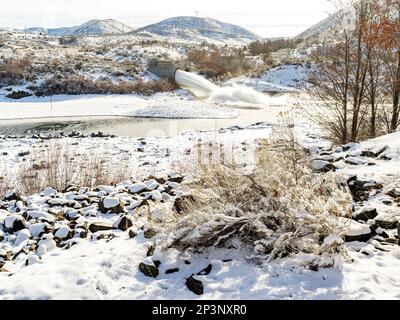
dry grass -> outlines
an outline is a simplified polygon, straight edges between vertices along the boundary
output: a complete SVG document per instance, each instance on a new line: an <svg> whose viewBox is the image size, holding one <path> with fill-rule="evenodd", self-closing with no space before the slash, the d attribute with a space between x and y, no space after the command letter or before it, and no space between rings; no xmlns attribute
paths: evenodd
<svg viewBox="0 0 400 320"><path fill-rule="evenodd" d="M92 187L102 185L114 185L130 178L132 172L132 168L128 160L120 160L117 165L113 164L110 159L104 157L100 151L93 150L83 153L79 153L72 146L60 145L53 143L42 149L36 149L27 157L26 161L22 162L17 173L15 186L22 194L33 194L41 191L46 187L51 187L61 191L67 187L72 185L82 187Z"/></svg>
<svg viewBox="0 0 400 320"><path fill-rule="evenodd" d="M30 71L32 62L28 57L23 57L19 59L9 59L4 61L0 66L0 85L6 86L11 85L18 85L23 81L28 79L30 75Z"/></svg>
<svg viewBox="0 0 400 320"><path fill-rule="evenodd" d="M267 257L268 260L284 257L291 254L304 253L319 255L337 253L340 248L337 243L324 244L324 239L331 234L342 236L346 229L338 223L337 217L351 216L352 200L347 187L338 182L334 174L316 175L306 161L306 156L293 140L290 127L286 127L275 134L278 140L273 139L260 147L257 153L255 170L250 174L244 174L234 165L220 164L208 166L199 165L197 177L190 185L193 198L185 202L183 215L178 217L176 221L168 226L169 230L174 236L170 245L181 250L216 246L235 247L238 239L244 244L253 248L257 256Z"/></svg>
<svg viewBox="0 0 400 320"><path fill-rule="evenodd" d="M72 75L67 77L54 77L45 81L40 87L36 88L35 93L38 96L48 96L60 94L68 94L72 95L87 94L127 94L136 93L146 95L150 95L159 92L168 92L174 90L176 87L170 81L153 81L145 82L140 80L135 82L122 81L122 82L115 83L110 80L93 80L86 77L76 75Z"/></svg>

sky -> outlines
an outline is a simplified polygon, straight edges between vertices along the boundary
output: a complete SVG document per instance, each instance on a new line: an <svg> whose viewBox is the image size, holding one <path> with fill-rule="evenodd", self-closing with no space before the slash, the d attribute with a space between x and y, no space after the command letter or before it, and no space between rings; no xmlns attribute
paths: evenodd
<svg viewBox="0 0 400 320"><path fill-rule="evenodd" d="M13 0L7 1L3 0L0 12L0 27L19 28L38 26L47 28L78 25L92 19L105 19L110 18L118 20L134 27L141 27L174 16L187 15L213 18L242 26L264 37L294 36L316 23L325 18L335 10L329 0L200 0L196 1L190 0L80 0Z"/></svg>

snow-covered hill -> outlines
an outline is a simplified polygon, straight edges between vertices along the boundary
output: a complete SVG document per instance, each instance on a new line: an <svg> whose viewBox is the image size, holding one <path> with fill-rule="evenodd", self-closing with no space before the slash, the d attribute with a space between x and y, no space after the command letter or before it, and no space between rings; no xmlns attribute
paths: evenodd
<svg viewBox="0 0 400 320"><path fill-rule="evenodd" d="M352 25L354 13L354 11L350 6L344 10L339 11L331 15L327 18L316 24L312 26L294 38L297 39L302 39L307 40L313 38L317 40L326 40L333 39L335 35L336 35L346 28Z"/></svg>
<svg viewBox="0 0 400 320"><path fill-rule="evenodd" d="M135 31L134 34L141 35L172 37L186 40L203 41L211 40L223 42L235 41L242 42L247 42L256 40L261 38L259 36L239 26L223 22L210 18L204 18L185 16L175 17L164 20L158 23L141 28Z"/></svg>
<svg viewBox="0 0 400 320"><path fill-rule="evenodd" d="M135 29L129 26L115 20L111 19L105 20L91 20L79 26L67 27L48 29L40 27L35 27L25 30L29 33L38 34L45 34L55 36L61 36L84 35L100 35L117 34L121 34L131 32Z"/></svg>

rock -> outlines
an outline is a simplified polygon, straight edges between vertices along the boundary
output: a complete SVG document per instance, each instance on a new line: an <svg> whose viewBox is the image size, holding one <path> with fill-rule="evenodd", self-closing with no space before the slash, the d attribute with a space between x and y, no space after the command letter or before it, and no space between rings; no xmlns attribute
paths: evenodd
<svg viewBox="0 0 400 320"><path fill-rule="evenodd" d="M83 239L87 238L88 234L88 232L86 230L82 229L75 229L75 236L79 237L79 238Z"/></svg>
<svg viewBox="0 0 400 320"><path fill-rule="evenodd" d="M176 174L172 174L168 175L168 181L180 184L183 182L184 178L183 176Z"/></svg>
<svg viewBox="0 0 400 320"><path fill-rule="evenodd" d="M395 199L396 199L400 198L400 191L396 189L394 189L390 190L387 194L389 196Z"/></svg>
<svg viewBox="0 0 400 320"><path fill-rule="evenodd" d="M150 227L151 228L146 229L144 232L144 237L147 239L151 239L155 237L158 233L158 230L155 229Z"/></svg>
<svg viewBox="0 0 400 320"><path fill-rule="evenodd" d="M114 228L112 224L103 222L94 222L96 223L91 223L89 227L89 231L93 233L94 233L101 231L106 231L113 230Z"/></svg>
<svg viewBox="0 0 400 320"><path fill-rule="evenodd" d="M49 224L45 223L35 223L37 224L32 224L29 226L29 230L32 236L35 237L41 237L44 233L48 233L52 231L51 227Z"/></svg>
<svg viewBox="0 0 400 320"><path fill-rule="evenodd" d="M131 194L138 194L146 190L147 189L147 185L143 183L137 183L132 185L128 188L128 189Z"/></svg>
<svg viewBox="0 0 400 320"><path fill-rule="evenodd" d="M15 238L14 246L18 246L24 242L25 241L29 240L31 238L31 234L28 229L24 229L20 231L19 231L16 240Z"/></svg>
<svg viewBox="0 0 400 320"><path fill-rule="evenodd" d="M6 193L3 199L3 201L20 201L22 200L21 196L17 191L13 190L11 190Z"/></svg>
<svg viewBox="0 0 400 320"><path fill-rule="evenodd" d="M365 181L357 180L357 177L353 177L348 180L348 185L351 192L355 201L359 202L368 200L370 192L373 190L379 190L383 188L383 184L379 184L374 181Z"/></svg>
<svg viewBox="0 0 400 320"><path fill-rule="evenodd" d="M195 202L195 198L191 195L185 195L175 199L175 201L172 209L179 214L182 214L186 209L186 205L189 203L193 203Z"/></svg>
<svg viewBox="0 0 400 320"><path fill-rule="evenodd" d="M359 223L355 221L349 220L350 222L349 229L346 234L345 237L345 241L348 242L358 241L361 242L365 242L371 239L374 235L374 233L368 225Z"/></svg>
<svg viewBox="0 0 400 320"><path fill-rule="evenodd" d="M71 230L68 226L63 226L57 230L54 235L55 235L56 238L62 240L67 240L72 238L73 234Z"/></svg>
<svg viewBox="0 0 400 320"><path fill-rule="evenodd" d="M122 216L116 223L116 225L119 230L125 231L132 227L133 225L133 223L130 217L126 216Z"/></svg>
<svg viewBox="0 0 400 320"><path fill-rule="evenodd" d="M31 153L29 151L25 151L23 152L19 152L18 155L19 157L23 157L28 155Z"/></svg>
<svg viewBox="0 0 400 320"><path fill-rule="evenodd" d="M213 267L212 264L209 264L206 268L198 273L196 274L199 275L209 275L211 272Z"/></svg>
<svg viewBox="0 0 400 320"><path fill-rule="evenodd" d="M356 212L353 216L353 219L356 221L363 221L367 222L368 220L372 220L376 218L378 215L377 209L369 207L364 207Z"/></svg>
<svg viewBox="0 0 400 320"><path fill-rule="evenodd" d="M331 163L327 161L321 160L314 160L312 163L312 165L313 169L317 172L326 173L332 171L336 171L337 169L337 167Z"/></svg>
<svg viewBox="0 0 400 320"><path fill-rule="evenodd" d="M204 287L202 282L201 281L194 278L194 275L191 276L191 277L187 279L186 284L187 288L195 294L198 295L203 295L204 291Z"/></svg>
<svg viewBox="0 0 400 320"><path fill-rule="evenodd" d="M9 216L4 219L4 227L10 232L16 232L25 229L25 220L23 217L19 216Z"/></svg>
<svg viewBox="0 0 400 320"><path fill-rule="evenodd" d="M99 208L102 213L110 213L117 214L124 213L124 206L122 202L118 199L113 197L105 197L100 200L99 204Z"/></svg>
<svg viewBox="0 0 400 320"><path fill-rule="evenodd" d="M398 221L396 220L388 221L380 219L376 219L378 220L375 220L375 225L383 229L393 230L397 228L398 226Z"/></svg>
<svg viewBox="0 0 400 320"><path fill-rule="evenodd" d="M132 229L130 229L128 234L130 235L128 236L132 239L136 237L137 235L137 233Z"/></svg>
<svg viewBox="0 0 400 320"><path fill-rule="evenodd" d="M26 260L25 265L27 266L35 264L40 263L40 257L37 256L37 255L33 255L31 256Z"/></svg>
<svg viewBox="0 0 400 320"><path fill-rule="evenodd" d="M179 272L180 269L178 268L172 268L174 269L169 269L165 271L165 274L171 274Z"/></svg>
<svg viewBox="0 0 400 320"><path fill-rule="evenodd" d="M149 257L153 256L155 252L155 248L154 246L150 246L147 251L146 256Z"/></svg>
<svg viewBox="0 0 400 320"><path fill-rule="evenodd" d="M159 269L154 265L146 264L142 262L142 263L139 264L139 269L142 273L148 277L157 278L157 277L159 274Z"/></svg>
<svg viewBox="0 0 400 320"><path fill-rule="evenodd" d="M378 228L377 230L376 228L376 233L380 236L385 239L389 239L390 237L382 228Z"/></svg>
<svg viewBox="0 0 400 320"><path fill-rule="evenodd" d="M2 259L4 261L11 261L13 257L13 255L12 251L3 250L1 251L0 252L0 259Z"/></svg>

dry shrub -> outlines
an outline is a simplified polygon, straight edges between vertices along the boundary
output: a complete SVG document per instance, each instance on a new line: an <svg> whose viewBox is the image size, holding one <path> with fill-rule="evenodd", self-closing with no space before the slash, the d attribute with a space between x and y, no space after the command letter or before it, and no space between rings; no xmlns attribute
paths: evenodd
<svg viewBox="0 0 400 320"><path fill-rule="evenodd" d="M320 255L337 253L341 247L338 242L325 245L324 240L329 235L343 236L346 228L338 222L338 217L351 216L352 208L352 200L346 185L341 183L333 173L323 175L314 173L306 160L306 154L290 139L291 129L286 126L275 135L279 140L273 138L258 149L255 168L250 174L244 174L234 164L224 165L199 166L197 178L191 183L192 197L184 203L184 212L178 222L170 225L169 230L174 236L169 244L181 250L215 246L236 247L238 239L243 244L248 245L254 249L256 256L267 257L268 261L293 254L302 253Z"/></svg>
<svg viewBox="0 0 400 320"><path fill-rule="evenodd" d="M218 48L214 48L212 51L206 50L190 49L187 54L187 59L189 63L193 64L196 71L206 74L210 77L215 78L223 76L235 76L240 75L254 69L255 67L254 63L249 59L243 56L243 54L233 52L229 54L223 54Z"/></svg>
<svg viewBox="0 0 400 320"><path fill-rule="evenodd" d="M153 81L145 82L140 80L136 82L132 82L124 81L115 83L110 80L93 80L89 78L77 75L73 75L66 77L54 77L45 81L40 87L36 88L35 94L38 96L48 96L60 94L68 94L72 95L87 94L127 94L136 93L146 95L150 95L159 92L166 92L174 90L175 86L169 81Z"/></svg>
<svg viewBox="0 0 400 320"><path fill-rule="evenodd" d="M43 149L34 151L27 157L26 161L22 162L17 173L17 189L24 194L33 194L41 191L46 187L51 187L61 191L67 187L73 185L83 187L92 187L100 185L114 185L122 181L129 179L132 172L132 167L128 161L121 160L116 164L112 163L111 160L103 156L100 150L89 150L84 153L80 153L75 149L67 145L59 145L52 143Z"/></svg>
<svg viewBox="0 0 400 320"><path fill-rule="evenodd" d="M0 85L6 86L11 85L16 85L20 84L23 80L28 80L32 63L28 57L24 57L20 59L9 59L4 61L0 66Z"/></svg>

